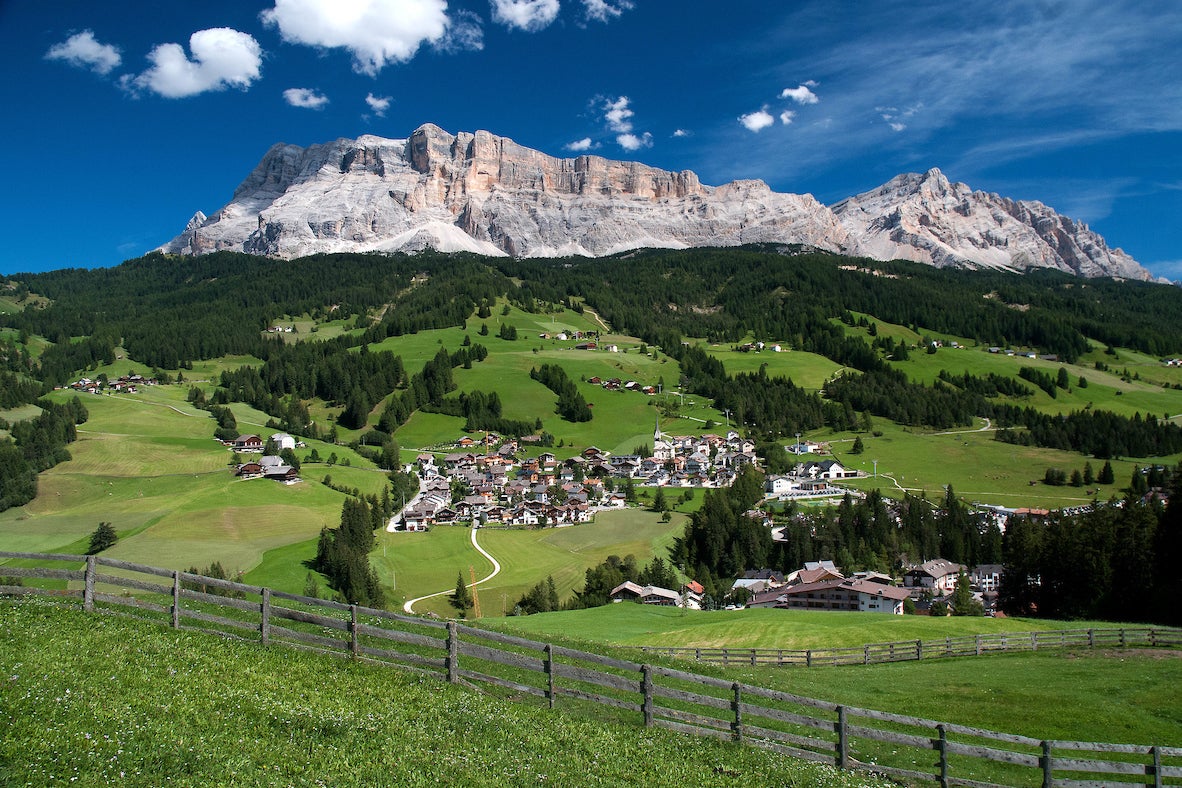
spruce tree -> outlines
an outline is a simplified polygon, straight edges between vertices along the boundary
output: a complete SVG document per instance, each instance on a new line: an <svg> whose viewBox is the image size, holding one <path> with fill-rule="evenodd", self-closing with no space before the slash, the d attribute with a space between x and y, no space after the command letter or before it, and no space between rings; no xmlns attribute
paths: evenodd
<svg viewBox="0 0 1182 788"><path fill-rule="evenodd" d="M93 555L105 550L114 545L117 541L117 535L111 523L109 522L100 522L99 526L91 533L89 547L87 551L87 555Z"/></svg>
<svg viewBox="0 0 1182 788"><path fill-rule="evenodd" d="M452 595L450 601L452 605L462 614L473 605L468 587L465 582L462 571L457 574L457 582L455 590Z"/></svg>

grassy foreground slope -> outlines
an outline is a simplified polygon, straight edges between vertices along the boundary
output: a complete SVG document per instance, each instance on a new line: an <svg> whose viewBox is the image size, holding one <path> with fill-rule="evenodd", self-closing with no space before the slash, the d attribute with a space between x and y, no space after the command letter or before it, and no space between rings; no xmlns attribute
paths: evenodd
<svg viewBox="0 0 1182 788"><path fill-rule="evenodd" d="M1050 651L861 666L799 668L722 666L687 661L690 669L748 683L835 702L1041 738L1182 746L1182 651L1141 649L1084 651ZM577 648L581 642L716 647L724 646L797 649L820 648L908 639L935 640L980 632L1024 631L1114 626L1110 624L1020 619L938 618L815 611L756 610L685 613L674 609L624 603L590 610L542 614L496 621L495 628L540 640L569 639Z"/></svg>
<svg viewBox="0 0 1182 788"><path fill-rule="evenodd" d="M37 601L0 600L8 635L0 646L0 697L6 712L0 722L0 783L7 785L156 785L211 786L536 785L540 783L667 786L704 785L852 786L884 784L753 748L592 721L513 704L390 669L164 629L155 624L67 610Z"/></svg>

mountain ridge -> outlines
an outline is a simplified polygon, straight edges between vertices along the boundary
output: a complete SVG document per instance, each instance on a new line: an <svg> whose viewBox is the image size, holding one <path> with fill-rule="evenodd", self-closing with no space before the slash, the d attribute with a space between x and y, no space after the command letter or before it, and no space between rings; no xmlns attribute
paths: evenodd
<svg viewBox="0 0 1182 788"><path fill-rule="evenodd" d="M1152 275L1120 249L1109 249L1101 235L1036 201L1017 201L950 182L938 169L899 175L881 186L826 207L812 196L775 192L762 180L741 180L708 187L690 169L678 172L590 155L561 159L484 131L452 133L426 123L404 140L367 135L306 146L275 143L236 189L230 202L210 216L197 211L180 234L159 250L192 255L227 249L286 259L324 252L440 250L523 257L602 256L644 247L669 248L737 246L752 243L788 243L880 259L904 258L939 266L1019 270L1043 266L1086 276L1113 276L1146 280Z"/></svg>

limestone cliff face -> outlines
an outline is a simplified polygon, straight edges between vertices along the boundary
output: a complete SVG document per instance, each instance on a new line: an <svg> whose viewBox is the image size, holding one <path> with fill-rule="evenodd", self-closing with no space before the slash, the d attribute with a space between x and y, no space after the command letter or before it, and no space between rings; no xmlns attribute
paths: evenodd
<svg viewBox="0 0 1182 788"><path fill-rule="evenodd" d="M642 247L671 248L726 246L754 243L791 243L882 258L904 257L938 265L1051 266L1087 275L1148 276L1127 254L1108 250L1100 237L1037 203L1018 203L949 184L938 171L898 177L883 187L827 208L809 195L775 193L760 181L737 181L717 187L704 186L692 171L670 172L633 162L612 161L598 156L553 157L484 131L452 135L429 123L401 141L368 136L306 147L275 144L237 189L230 203L209 217L198 212L180 234L161 250L194 255L225 249L288 258L323 252L441 250L517 256L605 255Z"/></svg>
<svg viewBox="0 0 1182 788"><path fill-rule="evenodd" d="M833 210L851 236L857 237L856 252L878 259L905 258L938 266L981 267L1023 270L1029 267L1049 267L1084 276L1115 276L1139 279L1149 279L1149 273L1120 249L1108 249L1104 239L1083 224L1062 216L1040 202L1011 200L994 194L971 190L964 183L952 183L936 168L925 173L900 175L878 188L834 204Z"/></svg>

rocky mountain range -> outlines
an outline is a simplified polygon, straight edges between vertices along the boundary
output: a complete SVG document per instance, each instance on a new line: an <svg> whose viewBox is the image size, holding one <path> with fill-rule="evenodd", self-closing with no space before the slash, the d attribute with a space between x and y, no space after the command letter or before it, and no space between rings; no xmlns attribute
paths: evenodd
<svg viewBox="0 0 1182 788"><path fill-rule="evenodd" d="M178 255L233 250L287 259L321 252L441 250L517 256L604 256L632 249L730 246L753 243L788 243L879 259L908 259L939 266L984 267L1017 270L1045 266L1081 275L1149 279L1151 274L1120 249L1110 249L1098 234L1036 201L1015 201L950 182L939 170L901 175L875 189L826 207L810 195L776 193L759 180L741 180L715 187L704 185L692 171L673 172L594 156L556 158L484 131L453 134L427 123L402 141L367 135L308 147L275 144L237 189L229 203L209 217L198 211L181 234L160 249Z"/></svg>

